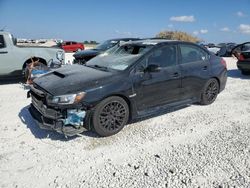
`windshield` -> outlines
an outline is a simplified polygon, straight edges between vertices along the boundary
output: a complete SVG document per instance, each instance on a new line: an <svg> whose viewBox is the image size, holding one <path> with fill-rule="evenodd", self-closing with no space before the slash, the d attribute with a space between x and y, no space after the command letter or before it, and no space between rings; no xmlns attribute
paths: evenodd
<svg viewBox="0 0 250 188"><path fill-rule="evenodd" d="M98 49L104 51L111 48L116 45L119 41L112 40L108 40L106 41L105 41L102 43L96 46L95 49Z"/></svg>
<svg viewBox="0 0 250 188"><path fill-rule="evenodd" d="M124 44L126 45L118 46L118 45L103 53L87 62L86 65L87 66L98 68L109 69L120 70L120 71L124 70L132 64L148 51L153 48L153 45L132 44Z"/></svg>
<svg viewBox="0 0 250 188"><path fill-rule="evenodd" d="M10 36L10 37L13 43L13 45L17 45L17 39L15 38L14 37L11 33Z"/></svg>

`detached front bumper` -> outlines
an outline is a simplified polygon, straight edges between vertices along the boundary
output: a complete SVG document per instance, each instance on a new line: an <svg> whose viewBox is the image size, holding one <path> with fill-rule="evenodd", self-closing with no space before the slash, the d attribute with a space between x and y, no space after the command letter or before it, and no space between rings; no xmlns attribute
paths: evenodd
<svg viewBox="0 0 250 188"><path fill-rule="evenodd" d="M33 92L31 88L31 93L32 103L29 109L29 111L32 116L41 129L52 130L54 130L59 133L63 134L67 136L73 136L77 134L81 133L85 130L86 130L84 126L85 120L85 116L86 114L84 110L74 109L66 109L62 110L58 109L58 110L48 107L44 104L43 103L42 99L37 96L34 92L35 89L33 87Z"/></svg>

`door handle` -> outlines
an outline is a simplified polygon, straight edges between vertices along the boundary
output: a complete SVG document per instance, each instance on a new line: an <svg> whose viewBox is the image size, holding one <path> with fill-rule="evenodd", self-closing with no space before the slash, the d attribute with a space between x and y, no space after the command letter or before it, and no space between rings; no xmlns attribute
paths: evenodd
<svg viewBox="0 0 250 188"><path fill-rule="evenodd" d="M0 54L5 54L9 52L6 51L0 51Z"/></svg>
<svg viewBox="0 0 250 188"><path fill-rule="evenodd" d="M174 79L175 78L179 77L179 72L178 74L177 72L173 74Z"/></svg>
<svg viewBox="0 0 250 188"><path fill-rule="evenodd" d="M206 71L208 67L206 65L205 67L204 65L203 70Z"/></svg>

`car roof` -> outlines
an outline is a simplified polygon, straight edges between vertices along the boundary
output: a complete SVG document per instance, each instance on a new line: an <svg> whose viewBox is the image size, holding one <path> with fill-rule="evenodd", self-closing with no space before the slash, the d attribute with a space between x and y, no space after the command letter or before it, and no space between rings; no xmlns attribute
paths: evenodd
<svg viewBox="0 0 250 188"><path fill-rule="evenodd" d="M140 40L140 38L116 38L112 39L109 39L109 41L113 41L111 40L116 41L125 41L134 40L132 41L136 40Z"/></svg>
<svg viewBox="0 0 250 188"><path fill-rule="evenodd" d="M181 41L175 40L159 39L142 39L140 40L127 42L126 44L127 44L131 43L129 44L145 45L157 45L162 43L166 43L179 42L183 42Z"/></svg>
<svg viewBox="0 0 250 188"><path fill-rule="evenodd" d="M64 43L69 42L77 42L75 41L63 41Z"/></svg>

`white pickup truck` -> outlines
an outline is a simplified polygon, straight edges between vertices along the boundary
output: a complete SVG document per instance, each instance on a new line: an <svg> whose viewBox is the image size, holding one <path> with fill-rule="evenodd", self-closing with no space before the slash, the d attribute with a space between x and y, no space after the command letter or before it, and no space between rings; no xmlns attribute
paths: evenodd
<svg viewBox="0 0 250 188"><path fill-rule="evenodd" d="M64 64L64 50L63 50L59 48L45 47L18 46L16 44L16 40L10 33L2 31L0 31L0 77L13 76L18 76L22 75L22 72L24 74L27 64L31 63L31 59L29 58L34 57L39 58L40 62L46 65L48 65L52 62L58 62L62 64Z"/></svg>

